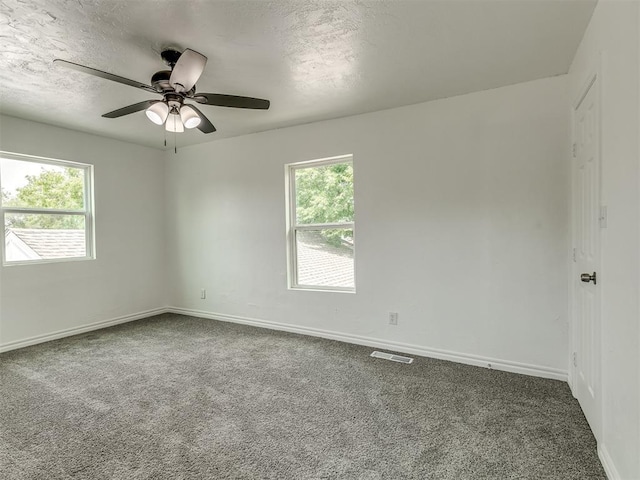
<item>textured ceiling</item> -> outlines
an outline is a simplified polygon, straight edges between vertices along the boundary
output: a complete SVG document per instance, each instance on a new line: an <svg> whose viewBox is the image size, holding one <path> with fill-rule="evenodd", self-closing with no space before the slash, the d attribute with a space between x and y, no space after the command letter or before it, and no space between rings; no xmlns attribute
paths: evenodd
<svg viewBox="0 0 640 480"><path fill-rule="evenodd" d="M219 132L206 135L196 130L178 134L178 146L410 104L566 73L595 6L595 0L471 0L415 1L291 0L287 1L233 0L0 0L0 113L162 148L165 130L149 122L142 111L119 119L102 119L102 114L158 95L52 65L53 58L61 58L149 84L152 73L166 68L159 55L165 47L191 48L209 57L206 69L197 85L197 91L251 96L271 99L270 111L254 111L201 105Z"/></svg>

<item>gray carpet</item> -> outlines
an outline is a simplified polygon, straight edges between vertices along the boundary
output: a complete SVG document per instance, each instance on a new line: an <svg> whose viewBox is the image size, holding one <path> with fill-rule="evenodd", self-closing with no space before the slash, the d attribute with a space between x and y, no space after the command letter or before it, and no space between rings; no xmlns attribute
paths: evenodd
<svg viewBox="0 0 640 480"><path fill-rule="evenodd" d="M514 479L605 479L588 425L565 383L417 357L411 366L368 357L372 349L332 341L183 316L168 314L2 354L0 358L0 475L4 479Z"/></svg>

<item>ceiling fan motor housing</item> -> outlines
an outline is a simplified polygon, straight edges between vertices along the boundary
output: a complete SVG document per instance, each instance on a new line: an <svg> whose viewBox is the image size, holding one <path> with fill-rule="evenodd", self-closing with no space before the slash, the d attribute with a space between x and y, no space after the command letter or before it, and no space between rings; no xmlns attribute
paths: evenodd
<svg viewBox="0 0 640 480"><path fill-rule="evenodd" d="M170 79L172 71L168 70L162 70L164 71L159 71L154 74L151 79L151 83L155 90L159 93L163 94L170 93L174 93L178 94L175 90L170 83ZM179 94L185 97L192 97L195 93L195 85L187 92L180 92Z"/></svg>
<svg viewBox="0 0 640 480"><path fill-rule="evenodd" d="M167 91L172 91L173 89L170 84L169 81L171 74L171 70L162 70L164 71L159 71L154 74L151 78L151 84L159 93L163 93Z"/></svg>

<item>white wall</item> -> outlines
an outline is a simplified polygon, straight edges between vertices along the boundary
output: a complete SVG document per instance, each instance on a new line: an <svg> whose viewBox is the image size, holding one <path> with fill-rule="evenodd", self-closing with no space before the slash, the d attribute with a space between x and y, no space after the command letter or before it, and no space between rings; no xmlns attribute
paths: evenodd
<svg viewBox="0 0 640 480"><path fill-rule="evenodd" d="M599 2L570 69L570 94L572 100L576 98L586 79L598 66L602 57L602 135L602 204L608 206L608 226L601 232L602 244L601 285L602 357L603 426L600 448L601 457L613 478L640 479L640 355L639 328L640 310L638 293L640 289L639 274L640 251L639 140L639 72L640 66L638 2L605 0Z"/></svg>
<svg viewBox="0 0 640 480"><path fill-rule="evenodd" d="M569 116L566 75L438 101L193 146L167 155L167 219L173 295L169 303L175 307L227 315L229 320L251 318L400 343L399 351L413 345L434 353L463 352L457 359L499 359L512 367L518 362L534 368L536 373L563 378L567 369L567 289ZM356 294L291 291L286 286L285 207L284 164L350 153L354 155L356 226ZM388 326L388 311L399 311L399 326ZM200 288L207 288L208 298L200 301Z"/></svg>
<svg viewBox="0 0 640 480"><path fill-rule="evenodd" d="M0 150L94 164L96 223L96 260L0 267L0 348L41 336L163 307L165 298L164 186L164 169L161 151L91 135L9 117L0 117Z"/></svg>

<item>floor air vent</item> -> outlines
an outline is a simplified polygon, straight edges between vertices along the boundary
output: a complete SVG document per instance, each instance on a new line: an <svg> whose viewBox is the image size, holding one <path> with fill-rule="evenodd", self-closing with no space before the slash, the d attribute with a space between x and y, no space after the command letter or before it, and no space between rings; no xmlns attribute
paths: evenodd
<svg viewBox="0 0 640 480"><path fill-rule="evenodd" d="M376 351L374 351L370 356L372 357L385 359L401 363L410 364L413 362L413 359L408 357L397 355Z"/></svg>

